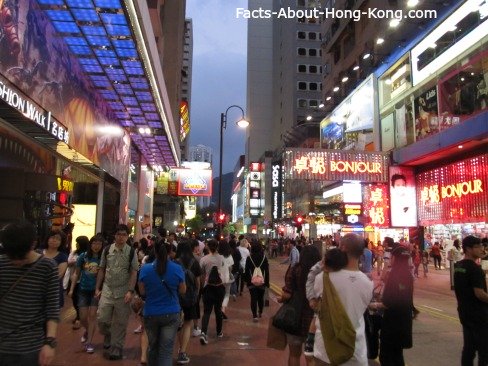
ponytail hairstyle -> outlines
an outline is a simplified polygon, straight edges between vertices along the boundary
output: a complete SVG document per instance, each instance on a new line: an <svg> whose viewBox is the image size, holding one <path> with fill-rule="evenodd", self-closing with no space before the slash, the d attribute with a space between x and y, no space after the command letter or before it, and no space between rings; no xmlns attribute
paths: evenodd
<svg viewBox="0 0 488 366"><path fill-rule="evenodd" d="M155 252L156 256L157 264L156 270L159 275L164 275L166 271L168 258L167 252L164 240L160 240L156 243L155 248Z"/></svg>

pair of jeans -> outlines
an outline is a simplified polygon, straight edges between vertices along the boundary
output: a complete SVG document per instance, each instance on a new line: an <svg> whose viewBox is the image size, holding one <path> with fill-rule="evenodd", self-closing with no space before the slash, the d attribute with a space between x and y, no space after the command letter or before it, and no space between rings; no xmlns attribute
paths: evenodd
<svg viewBox="0 0 488 366"><path fill-rule="evenodd" d="M150 316L144 316L144 325L148 338L148 349L147 356L148 366L169 366L173 365L173 351L177 330L180 323L180 313L169 313L169 314Z"/></svg>
<svg viewBox="0 0 488 366"><path fill-rule="evenodd" d="M463 324L463 341L464 341L462 353L461 366L473 366L476 353L478 351L478 366L488 366L488 327L483 323L481 324Z"/></svg>
<svg viewBox="0 0 488 366"><path fill-rule="evenodd" d="M264 305L265 286L263 286L257 287L253 286L248 288L251 296L251 310L254 318L258 317L258 307L259 309L259 314L262 314Z"/></svg>
<svg viewBox="0 0 488 366"><path fill-rule="evenodd" d="M0 353L0 366L39 366L39 351L35 351L21 354L16 354Z"/></svg>
<svg viewBox="0 0 488 366"><path fill-rule="evenodd" d="M209 320L213 309L215 313L217 333L218 334L222 332L222 324L223 320L221 308L222 308L222 304L225 294L225 289L224 285L219 286L215 286L207 285L203 290L203 295L202 295L204 310L204 314L202 318L202 333L207 334Z"/></svg>

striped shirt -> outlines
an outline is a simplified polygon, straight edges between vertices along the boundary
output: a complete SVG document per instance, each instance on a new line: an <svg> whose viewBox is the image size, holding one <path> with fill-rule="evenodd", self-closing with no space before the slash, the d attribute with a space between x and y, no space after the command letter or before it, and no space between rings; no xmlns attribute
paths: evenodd
<svg viewBox="0 0 488 366"><path fill-rule="evenodd" d="M49 320L59 321L59 284L57 264L53 260L44 257L38 260L36 267L23 278L11 292L4 296L19 277L23 275L34 263L20 267L13 265L8 257L0 254L0 299L3 298L0 308L0 353L18 354L38 351L42 348L45 335L45 323Z"/></svg>

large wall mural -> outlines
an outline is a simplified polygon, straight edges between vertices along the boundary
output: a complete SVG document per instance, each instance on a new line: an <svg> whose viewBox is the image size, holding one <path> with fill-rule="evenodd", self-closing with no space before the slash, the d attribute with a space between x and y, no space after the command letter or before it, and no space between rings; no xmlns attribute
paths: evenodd
<svg viewBox="0 0 488 366"><path fill-rule="evenodd" d="M72 56L65 42L57 33L50 21L40 8L35 0L0 0L0 73L20 90L45 109L51 111L52 115L66 127L70 134L70 146L120 181L128 180L127 173L129 169L130 139L126 131L121 129L118 135L106 133L108 126L118 126L110 108L93 86L89 78L82 70L76 58Z"/></svg>

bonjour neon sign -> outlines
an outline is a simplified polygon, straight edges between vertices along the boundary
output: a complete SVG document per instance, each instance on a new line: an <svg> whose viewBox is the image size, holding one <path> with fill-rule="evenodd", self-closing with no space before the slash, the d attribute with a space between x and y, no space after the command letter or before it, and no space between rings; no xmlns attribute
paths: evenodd
<svg viewBox="0 0 488 366"><path fill-rule="evenodd" d="M476 194L484 192L483 189L483 181L479 179L474 180L461 182L444 186L434 185L429 186L425 187L421 190L421 201L425 203L429 202L433 203L437 203L441 201L441 199L452 198L460 198L467 195Z"/></svg>
<svg viewBox="0 0 488 366"><path fill-rule="evenodd" d="M382 174L383 170L382 164L377 162L349 161L340 160L336 161L332 160L328 164L330 172L348 173L357 174L369 173L372 174ZM296 159L293 168L296 171L300 173L303 171L309 171L314 174L325 174L326 170L326 162L324 157L313 157L301 156L300 158Z"/></svg>

